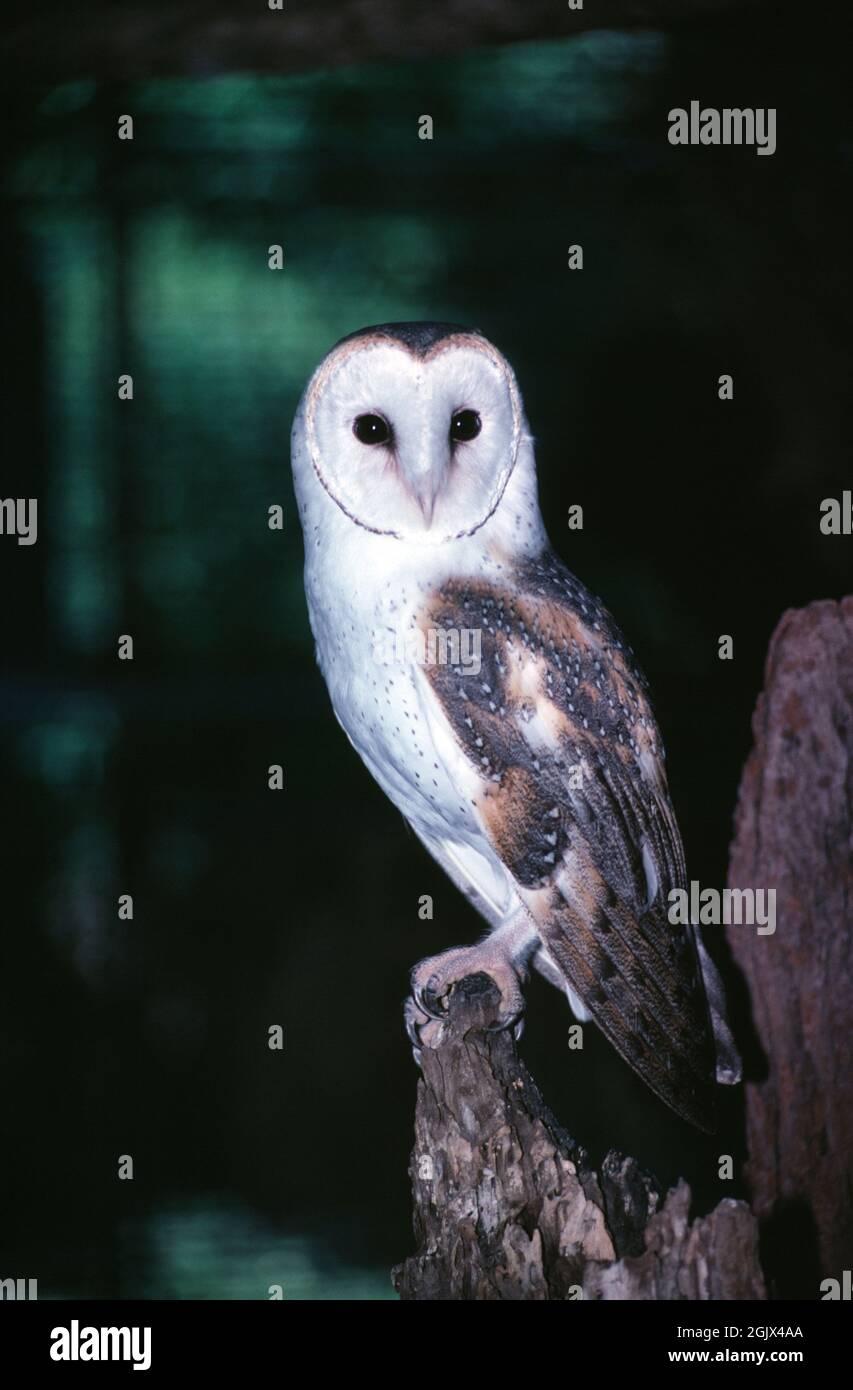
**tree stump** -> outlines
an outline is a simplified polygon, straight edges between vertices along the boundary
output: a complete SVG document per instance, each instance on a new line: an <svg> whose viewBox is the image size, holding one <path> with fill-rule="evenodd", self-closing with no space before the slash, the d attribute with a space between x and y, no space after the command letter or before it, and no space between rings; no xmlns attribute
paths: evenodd
<svg viewBox="0 0 853 1390"><path fill-rule="evenodd" d="M707 1217L689 1223L690 1189L682 1182L662 1203L654 1181L634 1160L610 1151L597 1173L584 1152L552 1116L518 1055L511 1032L488 1032L497 1017L499 991L485 974L464 979L451 993L445 1039L437 1049L424 1048L416 1103L415 1144L410 1165L419 1251L392 1272L396 1291L406 1300L460 1300L685 1299L760 1299L765 1295L758 1260L758 1228L746 1204L726 1199Z"/></svg>
<svg viewBox="0 0 853 1390"><path fill-rule="evenodd" d="M853 596L840 602L818 602L783 616L770 643L764 686L753 717L754 746L741 779L728 886L776 888L776 934L760 936L745 927L729 926L727 938L750 987L755 1025L765 1055L766 1075L746 1085L748 1180L763 1229L765 1259L772 1290L779 1296L816 1298L822 1277L840 1278L853 1258L853 768Z"/></svg>

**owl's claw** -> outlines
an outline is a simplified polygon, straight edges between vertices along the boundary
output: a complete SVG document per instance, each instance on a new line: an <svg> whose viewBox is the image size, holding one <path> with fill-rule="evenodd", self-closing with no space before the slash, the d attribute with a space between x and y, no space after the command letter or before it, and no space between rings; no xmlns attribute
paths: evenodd
<svg viewBox="0 0 853 1390"><path fill-rule="evenodd" d="M524 1002L519 975L511 960L502 953L491 948L488 941L479 946L454 949L420 962L411 973L412 994L404 1006L406 1031L412 1043L416 1062L420 1065L420 1052L423 1047L437 1048L444 1039L444 1024L450 992L453 986L467 976L479 973L486 973L497 985L501 995L501 1009L492 1031L512 1028L516 1041L522 1035Z"/></svg>
<svg viewBox="0 0 853 1390"><path fill-rule="evenodd" d="M412 1045L413 1058L417 1066L421 1068L422 1051L424 1046L437 1048L443 1040L443 1024L438 1020L433 1019L420 1009L413 998L409 996L404 1003L404 1021L407 1034Z"/></svg>

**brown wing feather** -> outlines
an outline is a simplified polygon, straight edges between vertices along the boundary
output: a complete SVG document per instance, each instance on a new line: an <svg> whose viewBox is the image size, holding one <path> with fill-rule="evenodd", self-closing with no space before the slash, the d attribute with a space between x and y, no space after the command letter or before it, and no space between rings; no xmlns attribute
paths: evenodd
<svg viewBox="0 0 853 1390"><path fill-rule="evenodd" d="M515 879L550 954L609 1040L659 1097L696 1126L713 1131L715 1054L707 1002L691 929L668 922L668 891L685 886L684 854L667 789L661 745L644 680L610 616L554 557L547 555L512 576L512 586L502 590L480 582L449 582L430 600L422 628L481 630L481 671L474 677L448 665L427 666L426 675L465 752L484 780L476 804L490 840ZM650 906L643 847L657 877L658 890Z"/></svg>

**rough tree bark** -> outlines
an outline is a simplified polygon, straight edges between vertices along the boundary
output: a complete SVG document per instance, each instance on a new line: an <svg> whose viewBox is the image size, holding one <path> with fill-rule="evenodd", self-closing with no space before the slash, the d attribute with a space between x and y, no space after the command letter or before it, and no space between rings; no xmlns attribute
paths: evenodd
<svg viewBox="0 0 853 1390"><path fill-rule="evenodd" d="M766 1059L766 1078L746 1084L748 1176L755 1210L763 1223L770 1288L781 1294L815 1297L821 1277L840 1278L853 1256L853 778L853 596L840 602L818 602L784 615L770 643L764 685L753 719L755 745L742 774L728 886L776 889L776 932L763 936L734 925L727 930L732 950L750 986L755 1024Z"/></svg>
<svg viewBox="0 0 853 1390"><path fill-rule="evenodd" d="M777 887L777 932L772 936L732 927L731 943L752 995L756 1025L770 1061L766 1079L747 1084L748 1171L756 1214L742 1201L724 1200L706 1217L689 1222L690 1190L683 1181L662 1200L655 1182L634 1160L611 1151L599 1171L548 1111L508 1032L489 1033L498 993L486 975L471 976L452 991L445 1040L437 1050L424 1049L410 1169L418 1250L392 1273L397 1292L407 1300L758 1299L765 1297L757 1216L769 1227L795 1212L777 1245L794 1233L801 1288L785 1286L765 1239L772 1293L819 1298L817 1271L838 1278L851 1256L853 1121L853 967L850 840L853 799L853 602L852 598L784 615L770 646L766 682L754 719L756 746L743 773L729 879L730 887ZM815 1233L818 1261L809 1263L803 1247L804 1211Z"/></svg>
<svg viewBox="0 0 853 1390"><path fill-rule="evenodd" d="M451 993L447 1035L439 1049L424 1049L416 1110L416 1137L410 1165L419 1251L393 1271L396 1291L406 1300L759 1299L765 1295L758 1260L758 1226L744 1203L726 1199L707 1217L689 1223L690 1190L683 1182L662 1201L653 1179L633 1160L611 1151L597 1173L585 1154L551 1115L518 1055L510 1032L487 1033L498 1012L499 994L487 975L472 975Z"/></svg>

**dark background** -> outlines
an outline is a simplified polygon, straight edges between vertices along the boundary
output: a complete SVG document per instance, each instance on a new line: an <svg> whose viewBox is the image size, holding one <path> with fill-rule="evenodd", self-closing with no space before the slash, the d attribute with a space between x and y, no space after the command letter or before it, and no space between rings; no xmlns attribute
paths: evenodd
<svg viewBox="0 0 853 1390"><path fill-rule="evenodd" d="M851 538L821 536L819 502L850 485L849 58L831 17L777 5L657 30L595 32L420 57L274 73L267 68L113 76L103 45L104 11L75 12L76 57L63 72L63 20L6 66L2 257L5 302L2 496L39 497L39 540L28 549L0 536L0 769L5 798L0 979L0 1277L38 1277L40 1295L263 1297L274 1282L290 1297L391 1297L388 1267L410 1250L407 1167L416 1074L400 1022L409 969L421 956L476 939L481 926L365 772L334 720L312 653L301 582L302 547L287 462L290 420L305 379L334 340L367 323L396 319L450 319L482 328L515 365L536 439L543 510L555 549L615 614L652 682L691 878L722 888L735 798L768 639L783 610L850 590ZM566 1001L537 978L530 983L522 1053L562 1122L597 1156L617 1144L670 1180L688 1176L700 1211L744 1186L716 1180L719 1153L743 1154L739 1095L728 1095L721 1136L696 1137L650 1095L591 1028L582 1055L568 1051ZM778 108L777 153L668 146L667 111L690 103ZM712 930L750 1070L759 1071L745 994ZM134 635L135 661L117 661L118 634ZM118 894L134 895L134 921L116 919ZM117 377L133 374L134 402L117 401ZM285 791L267 790L269 764L285 767ZM285 271L267 269L269 244L284 245ZM720 373L734 375L734 402L717 400ZM134 1182L117 1180L118 1155L134 1156ZM284 532L266 528L270 504L285 506ZM116 121L134 115L135 141L117 141ZM583 244L584 271L567 270L567 247ZM567 508L583 505L585 530L567 531ZM434 116L434 142L417 140L420 114ZM270 1024L284 1026L284 1052L266 1048ZM421 894L434 895L435 921L418 920ZM734 636L735 660L716 657L722 633Z"/></svg>

